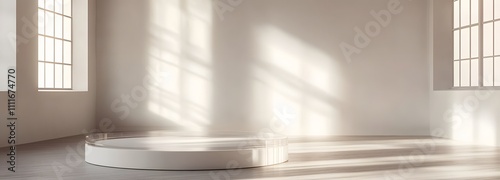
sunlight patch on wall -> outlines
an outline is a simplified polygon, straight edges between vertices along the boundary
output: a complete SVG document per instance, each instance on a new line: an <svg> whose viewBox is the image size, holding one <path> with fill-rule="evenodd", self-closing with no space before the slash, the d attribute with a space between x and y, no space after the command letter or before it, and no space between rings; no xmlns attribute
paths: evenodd
<svg viewBox="0 0 500 180"><path fill-rule="evenodd" d="M183 87L183 96L185 97L181 97L184 101L189 101L189 105L190 104L205 108L209 106L211 103L210 99L211 91L211 87L210 82L203 78L195 75L191 75L187 76L182 79Z"/></svg>
<svg viewBox="0 0 500 180"><path fill-rule="evenodd" d="M288 128L294 131L300 131L301 129L299 125L301 123L296 120L300 115L301 111L299 102L301 95L295 88L289 88L286 81L281 81L277 78L273 76L273 74L266 70L257 67L253 69L254 80L252 83L252 95L253 95L251 107L252 115L252 119L265 123L276 118L283 124L294 125ZM287 108L290 113L282 113L281 108Z"/></svg>
<svg viewBox="0 0 500 180"><path fill-rule="evenodd" d="M203 130L206 126L210 124L210 110L212 89L211 50L211 26L212 6L210 1L184 0L172 0L166 1L150 0L150 5L152 10L150 16L151 21L150 34L151 34L149 52L150 57L148 63L147 71L153 82L149 88L150 94L148 102L148 108L150 111L163 119L166 126L174 128L181 128L189 130Z"/></svg>
<svg viewBox="0 0 500 180"><path fill-rule="evenodd" d="M281 40L277 41L281 41L280 45L269 43L264 43L262 49L262 54L266 54L268 59L265 63L266 63L280 69L289 75L295 78L301 78L302 72L302 61L300 58L301 51L291 52L290 49L302 49L299 47L295 47L296 43L294 44ZM271 41L270 38L266 40ZM278 38L281 39L287 39L283 38ZM277 37L274 38L278 39Z"/></svg>
<svg viewBox="0 0 500 180"><path fill-rule="evenodd" d="M187 20L187 26L188 26L186 30L189 46L187 50L189 54L198 60L202 63L207 64L211 63L211 58L212 47L211 49L212 43L211 39L212 31L211 32L212 25L212 10L210 7L212 6L210 1L189 0L185 0L184 3L186 3L186 10L187 16L183 17Z"/></svg>
<svg viewBox="0 0 500 180"><path fill-rule="evenodd" d="M167 92L177 96L180 92L178 87L180 75L180 69L178 68L180 63L180 58L176 55L167 51L163 51L159 48L155 47L150 47L150 54L151 60L149 63L148 71L150 76L155 82L154 87Z"/></svg>
<svg viewBox="0 0 500 180"><path fill-rule="evenodd" d="M460 119L454 118L453 121L458 122L460 122L460 124L455 127L457 128L452 129L452 137L451 139L457 140L465 142L474 142L475 138L474 137L474 124L473 120L469 118L465 119Z"/></svg>
<svg viewBox="0 0 500 180"><path fill-rule="evenodd" d="M305 128L308 135L329 135L332 129L338 129L334 126L336 125L335 121L339 121L342 118L338 109L334 108L326 102L318 99L311 98L307 98L305 102L306 107L306 111L304 113L304 118L307 122L303 128Z"/></svg>
<svg viewBox="0 0 500 180"><path fill-rule="evenodd" d="M276 104L293 107L293 113L297 118L289 124L287 133L291 135L322 135L335 133L336 125L341 118L341 113L333 102L340 102L342 95L342 78L335 60L330 56L310 45L280 29L270 26L263 26L255 30L255 48L258 49L256 56L257 59L251 70L253 79L253 102L251 107L255 114L263 113L272 116L272 108L276 108Z"/></svg>
<svg viewBox="0 0 500 180"><path fill-rule="evenodd" d="M478 125L475 127L476 135L476 142L479 144L483 145L496 146L496 138L497 134L496 131L497 127L496 123L495 118L490 115L487 116L483 115L483 117L478 118L476 124Z"/></svg>
<svg viewBox="0 0 500 180"><path fill-rule="evenodd" d="M151 12L150 17L152 26L156 26L164 30L157 33L162 34L161 32L165 33L164 35L168 37L171 35L179 34L181 30L180 26L181 24L183 10L181 7L181 2L184 0L164 0L160 1L154 0L149 0L151 5Z"/></svg>

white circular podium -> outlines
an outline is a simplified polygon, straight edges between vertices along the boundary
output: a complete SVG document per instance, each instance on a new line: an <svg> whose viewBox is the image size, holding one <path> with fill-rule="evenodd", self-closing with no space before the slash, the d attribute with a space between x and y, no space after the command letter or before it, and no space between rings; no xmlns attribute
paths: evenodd
<svg viewBox="0 0 500 180"><path fill-rule="evenodd" d="M128 132L124 133L100 133L87 136L85 149L86 151L85 161L91 164L110 167L134 169L159 170L212 170L246 168L266 166L278 164L288 161L288 144L287 137L274 134L258 133L260 134L217 132L219 133L211 133L191 132L187 133L171 132Z"/></svg>

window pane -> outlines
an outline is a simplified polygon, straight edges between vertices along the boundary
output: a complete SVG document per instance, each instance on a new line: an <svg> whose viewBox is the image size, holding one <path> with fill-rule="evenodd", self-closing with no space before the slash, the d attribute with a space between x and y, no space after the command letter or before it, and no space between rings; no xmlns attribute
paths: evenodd
<svg viewBox="0 0 500 180"><path fill-rule="evenodd" d="M454 30L454 59L456 60L460 59L460 30L456 30L455 32Z"/></svg>
<svg viewBox="0 0 500 180"><path fill-rule="evenodd" d="M64 8L63 12L64 10L64 15L71 16L72 16L71 2L72 4L71 0L64 0L63 3Z"/></svg>
<svg viewBox="0 0 500 180"><path fill-rule="evenodd" d="M40 62L38 64L38 87L40 88L44 88L45 84L45 79L44 81L45 75L45 68L44 63Z"/></svg>
<svg viewBox="0 0 500 180"><path fill-rule="evenodd" d="M63 20L61 15L57 15L56 13L55 18L55 37L60 38L62 38L63 25L62 22Z"/></svg>
<svg viewBox="0 0 500 180"><path fill-rule="evenodd" d="M454 4L454 28L456 28L460 27L460 10L459 1L455 1Z"/></svg>
<svg viewBox="0 0 500 180"><path fill-rule="evenodd" d="M468 60L463 60L465 61L461 61L461 76L460 74L461 80L461 86L464 87L470 86L470 61Z"/></svg>
<svg viewBox="0 0 500 180"><path fill-rule="evenodd" d="M461 0L461 5L460 3L461 9L461 27L466 26L470 24L470 0Z"/></svg>
<svg viewBox="0 0 500 180"><path fill-rule="evenodd" d="M62 14L62 7L63 9L62 4L62 0L55 0L55 12Z"/></svg>
<svg viewBox="0 0 500 180"><path fill-rule="evenodd" d="M45 12L45 23L46 21L45 27L45 31L46 35L53 36L54 36L54 14L49 12Z"/></svg>
<svg viewBox="0 0 500 180"><path fill-rule="evenodd" d="M64 88L72 88L72 71L71 66L67 65L65 65L64 68Z"/></svg>
<svg viewBox="0 0 500 180"><path fill-rule="evenodd" d="M484 13L484 21L488 21L493 20L493 0L484 0L483 4L484 10L483 9Z"/></svg>
<svg viewBox="0 0 500 180"><path fill-rule="evenodd" d="M44 16L45 18L45 13L44 11L39 9L38 12L38 33L43 35L45 32L45 23Z"/></svg>
<svg viewBox="0 0 500 180"><path fill-rule="evenodd" d="M496 86L500 86L500 58L498 57L496 57L494 63L494 85Z"/></svg>
<svg viewBox="0 0 500 180"><path fill-rule="evenodd" d="M62 65L58 64L56 64L55 67L55 88L63 88L63 69Z"/></svg>
<svg viewBox="0 0 500 180"><path fill-rule="evenodd" d="M62 63L63 61L63 45L61 40L57 40L56 38L55 43L55 62Z"/></svg>
<svg viewBox="0 0 500 180"><path fill-rule="evenodd" d="M38 36L38 60L43 61L45 60L45 51L44 47L45 39L43 36Z"/></svg>
<svg viewBox="0 0 500 180"><path fill-rule="evenodd" d="M465 28L461 30L461 59L470 58L470 32L469 28Z"/></svg>
<svg viewBox="0 0 500 180"><path fill-rule="evenodd" d="M496 21L498 22L493 23L495 24L494 31L495 31L494 34L494 49L495 49L494 51L495 55L500 55L500 22ZM497 3L500 4L500 1ZM498 13L495 14L500 14L500 12Z"/></svg>
<svg viewBox="0 0 500 180"><path fill-rule="evenodd" d="M45 66L46 67L45 70L45 84L46 88L54 88L54 65L49 63L46 63Z"/></svg>
<svg viewBox="0 0 500 180"><path fill-rule="evenodd" d="M73 63L72 62L72 51L71 42L64 41L64 60L63 58L64 63L69 64Z"/></svg>
<svg viewBox="0 0 500 180"><path fill-rule="evenodd" d="M43 8L44 8L45 4L44 5L45 1L43 0L38 0L38 7Z"/></svg>
<svg viewBox="0 0 500 180"><path fill-rule="evenodd" d="M493 54L493 23L486 23L488 24L484 24L483 42L484 42L483 50L484 56L492 56Z"/></svg>
<svg viewBox="0 0 500 180"><path fill-rule="evenodd" d="M49 62L53 62L54 60L54 39L52 38L46 37L45 46L45 50L46 58L45 60Z"/></svg>
<svg viewBox="0 0 500 180"><path fill-rule="evenodd" d="M479 52L479 41L478 26L475 26L471 28L471 56L472 58L476 58L479 57L478 50Z"/></svg>
<svg viewBox="0 0 500 180"><path fill-rule="evenodd" d="M65 17L64 17L64 39L69 40L71 40L72 30L71 25L72 27L71 20L72 19Z"/></svg>
<svg viewBox="0 0 500 180"><path fill-rule="evenodd" d="M72 19L64 16L72 17L72 0L37 0L39 9L38 10L38 32L41 36L38 36L38 60L43 62L38 62L38 88L72 88L72 65L56 64L53 63L63 63L72 64L72 43L67 41L72 41ZM54 62L52 63L44 63L46 62Z"/></svg>
<svg viewBox="0 0 500 180"><path fill-rule="evenodd" d="M475 24L478 23L479 9L478 4L478 0L471 0L471 24Z"/></svg>
<svg viewBox="0 0 500 180"><path fill-rule="evenodd" d="M455 87L459 87L460 85L460 61L455 61L454 64L454 85Z"/></svg>
<svg viewBox="0 0 500 180"><path fill-rule="evenodd" d="M479 63L478 59L473 59L471 62L471 86L479 86Z"/></svg>
<svg viewBox="0 0 500 180"><path fill-rule="evenodd" d="M493 58L485 58L483 61L483 82L484 86L493 86Z"/></svg>
<svg viewBox="0 0 500 180"><path fill-rule="evenodd" d="M45 9L47 9L51 11L54 11L54 0L46 0Z"/></svg>

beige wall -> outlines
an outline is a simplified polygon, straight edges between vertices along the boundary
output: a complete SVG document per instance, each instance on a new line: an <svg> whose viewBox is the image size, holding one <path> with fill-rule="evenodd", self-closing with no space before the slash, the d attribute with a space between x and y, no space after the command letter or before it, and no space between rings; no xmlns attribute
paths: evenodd
<svg viewBox="0 0 500 180"><path fill-rule="evenodd" d="M428 63L428 1L411 1L401 0L402 12L391 16L393 20L373 38L368 46L360 49L360 54L353 54L349 64L339 46L343 41L352 45L356 35L355 26L364 29L365 25L376 22L370 11L388 10L388 0L248 0L240 4L228 4L222 21L209 1L195 0L98 0L97 5L97 88L97 120L111 118L119 130L158 129L242 130L257 131L270 127L269 123L276 119L290 121L287 133L291 135L314 135L329 134L352 135L429 135L429 83L430 67Z"/></svg>
<svg viewBox="0 0 500 180"><path fill-rule="evenodd" d="M18 82L17 87L18 95L17 102L18 100L17 109L19 118L17 126L17 143L19 144L39 141L81 134L84 129L92 130L95 126L95 106L96 102L95 79L95 50L93 45L95 34L95 16L90 16L89 21L89 88L89 92L39 92L37 89L37 35L23 33L23 28L29 25L22 19L25 18L36 25L36 20L32 22L32 17L36 17L37 9L37 0L17 0L17 35L26 39L25 43L20 43L17 47L17 70ZM6 103L0 103L1 115L2 119L5 119ZM89 0L90 15L95 11L95 0ZM7 102L5 93L0 93L0 102ZM0 141L0 146L5 146L7 141ZM6 133L3 125L2 135Z"/></svg>

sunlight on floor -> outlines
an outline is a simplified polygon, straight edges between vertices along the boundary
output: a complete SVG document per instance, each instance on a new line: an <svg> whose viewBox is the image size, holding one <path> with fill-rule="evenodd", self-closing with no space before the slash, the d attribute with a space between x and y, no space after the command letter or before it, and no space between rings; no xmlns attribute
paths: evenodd
<svg viewBox="0 0 500 180"><path fill-rule="evenodd" d="M274 180L297 179L332 179L336 178L349 179L437 179L441 178L452 179L473 179L496 178L500 175L500 170L497 166L499 154L498 148L468 146L447 140L417 139L402 139L377 138L370 140L366 139L333 141L328 142L300 140L290 143L290 162L271 168L266 168L259 173L255 173L251 178L241 178L245 179ZM420 157L410 156L416 152L424 152L421 147L428 146L431 141L435 150L422 153Z"/></svg>

